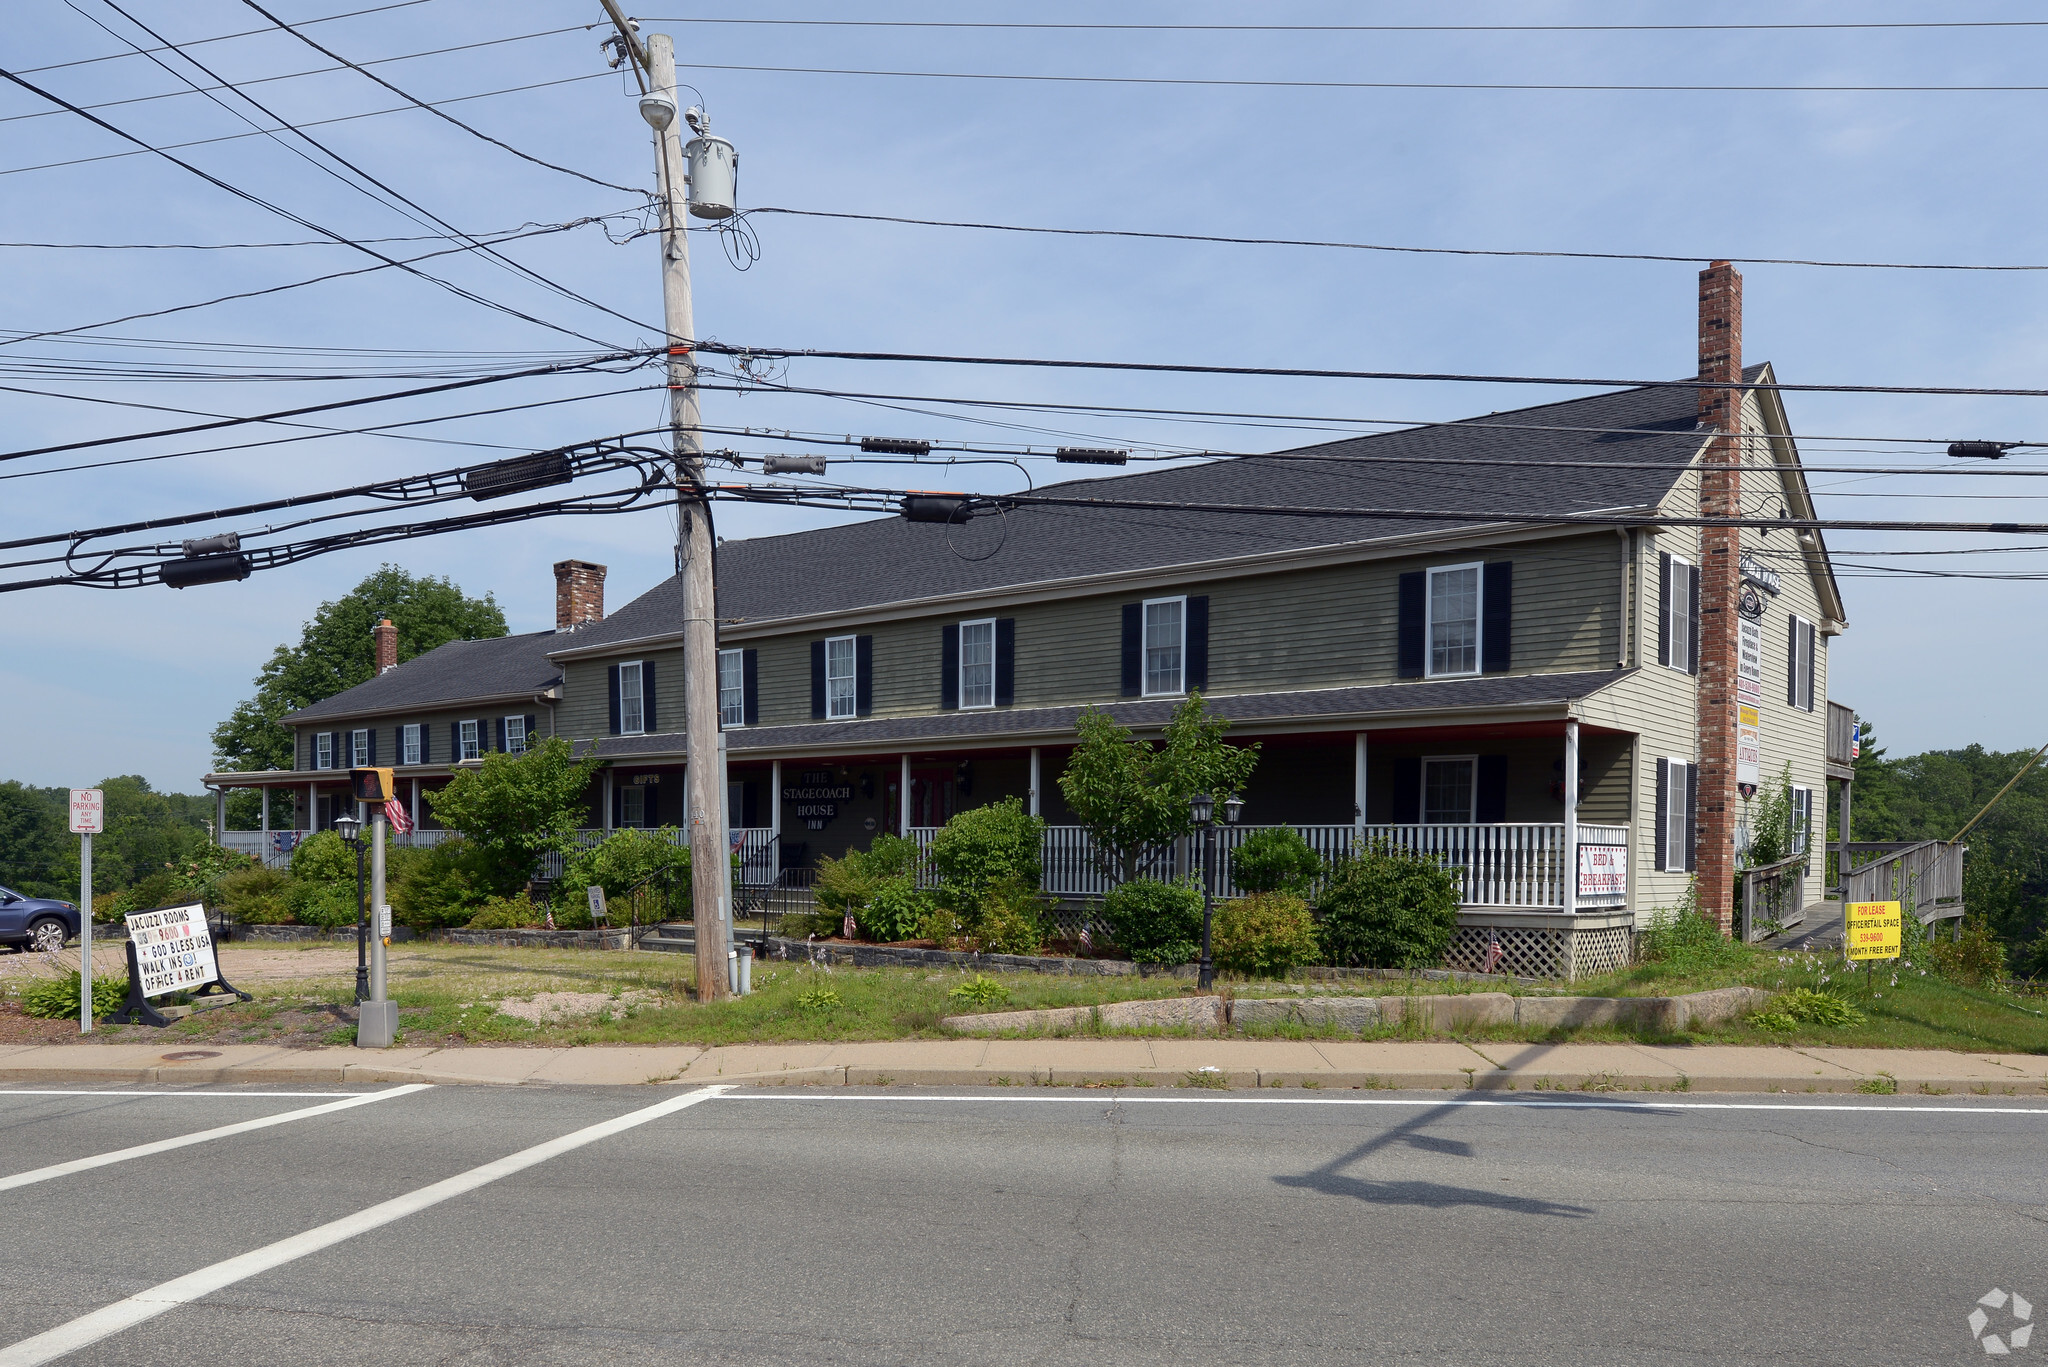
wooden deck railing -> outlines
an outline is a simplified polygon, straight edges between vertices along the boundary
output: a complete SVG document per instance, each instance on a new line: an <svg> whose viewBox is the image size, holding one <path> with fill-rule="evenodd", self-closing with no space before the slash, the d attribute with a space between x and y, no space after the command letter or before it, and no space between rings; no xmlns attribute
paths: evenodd
<svg viewBox="0 0 2048 1367"><path fill-rule="evenodd" d="M1936 920L1963 916L1963 862L1967 847L1943 841L1922 841L1897 849L1848 872L1844 899L1849 902L1898 900L1909 904L1923 926Z"/></svg>

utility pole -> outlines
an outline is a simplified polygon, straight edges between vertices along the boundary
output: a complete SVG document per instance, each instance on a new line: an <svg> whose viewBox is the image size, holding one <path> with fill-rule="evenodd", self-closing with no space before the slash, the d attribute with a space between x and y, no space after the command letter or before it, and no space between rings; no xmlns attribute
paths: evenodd
<svg viewBox="0 0 2048 1367"><path fill-rule="evenodd" d="M684 659L687 789L698 1000L719 1000L728 995L727 966L730 941L729 843L723 817L725 778L721 758L717 671L717 631L711 522L704 495L696 369L691 351L695 334L686 226L685 171L672 39L666 34L650 34L642 46L612 0L603 0L629 56L645 72L647 93L639 102L642 116L654 131L661 220L662 278L678 520L677 566L684 590Z"/></svg>

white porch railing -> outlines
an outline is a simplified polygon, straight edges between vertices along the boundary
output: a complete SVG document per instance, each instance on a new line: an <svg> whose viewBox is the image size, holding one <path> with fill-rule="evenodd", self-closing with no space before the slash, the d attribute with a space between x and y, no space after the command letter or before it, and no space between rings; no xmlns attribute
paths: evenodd
<svg viewBox="0 0 2048 1367"><path fill-rule="evenodd" d="M260 858L268 868L288 868L293 850L313 832L304 830L277 830L269 831L228 831L221 833L220 847ZM740 881L747 886L774 884L780 871L777 833L767 828L739 828L732 832L740 841ZM391 848L426 848L456 836L451 830L415 830L409 834L387 833ZM598 828L574 831L570 841L573 850L589 849L613 833ZM542 857L539 874L553 880L562 876L564 860L558 853ZM667 838L679 845L687 842L685 832L666 827Z"/></svg>
<svg viewBox="0 0 2048 1367"><path fill-rule="evenodd" d="M222 848L258 857L266 867L281 869L289 867L292 854L302 841L314 833L308 830L275 830L267 831L225 831L218 842ZM405 835L387 832L391 848L426 848L453 837L455 833L444 830L415 830Z"/></svg>
<svg viewBox="0 0 2048 1367"><path fill-rule="evenodd" d="M1306 825L1293 827L1326 862L1347 853L1357 844L1383 840L1393 848L1437 857L1459 878L1463 906L1563 910L1567 868L1563 823ZM1053 897L1100 896L1119 880L1103 870L1088 830L1078 826L1047 826L1042 849L1042 890ZM1149 850L1139 861L1138 876L1169 880L1194 871L1199 848L1189 839ZM1225 826L1216 828L1216 892L1224 898L1242 895L1231 876L1229 854L1255 831L1271 827ZM1580 843L1628 845L1628 827L1579 823ZM938 827L915 827L909 832L922 854L929 854ZM1578 897L1582 907L1623 905L1625 893Z"/></svg>

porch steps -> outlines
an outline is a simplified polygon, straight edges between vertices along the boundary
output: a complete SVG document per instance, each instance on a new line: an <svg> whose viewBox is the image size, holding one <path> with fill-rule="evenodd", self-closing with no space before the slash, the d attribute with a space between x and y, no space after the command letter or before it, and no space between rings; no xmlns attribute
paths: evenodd
<svg viewBox="0 0 2048 1367"><path fill-rule="evenodd" d="M644 950L695 955L695 943L694 926L690 923L664 923L651 928L643 934L638 942L638 948Z"/></svg>

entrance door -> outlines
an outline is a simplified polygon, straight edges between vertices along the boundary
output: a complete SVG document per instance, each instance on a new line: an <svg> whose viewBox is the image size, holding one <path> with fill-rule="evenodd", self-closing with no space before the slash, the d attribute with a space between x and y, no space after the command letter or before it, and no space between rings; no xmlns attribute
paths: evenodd
<svg viewBox="0 0 2048 1367"><path fill-rule="evenodd" d="M949 766L913 767L911 774L910 803L910 823L912 827L943 827L957 808L957 783L954 769ZM899 781L888 783L887 829L891 834L906 835L899 827L901 816Z"/></svg>

